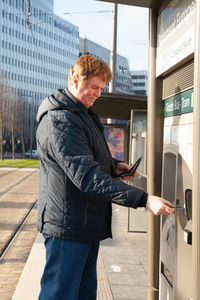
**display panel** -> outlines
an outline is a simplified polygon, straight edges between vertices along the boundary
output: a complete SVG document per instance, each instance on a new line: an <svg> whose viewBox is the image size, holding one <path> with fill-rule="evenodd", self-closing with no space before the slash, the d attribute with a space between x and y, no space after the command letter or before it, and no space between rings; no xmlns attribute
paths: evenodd
<svg viewBox="0 0 200 300"><path fill-rule="evenodd" d="M194 24L195 16L195 0L171 0L158 17L157 30L157 48L156 71L156 75L159 76L160 75L194 52L194 44L195 28Z"/></svg>

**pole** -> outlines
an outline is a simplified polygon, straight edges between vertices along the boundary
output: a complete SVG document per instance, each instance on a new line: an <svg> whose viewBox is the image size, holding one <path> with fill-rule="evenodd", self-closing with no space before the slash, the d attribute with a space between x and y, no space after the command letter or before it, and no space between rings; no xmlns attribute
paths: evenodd
<svg viewBox="0 0 200 300"><path fill-rule="evenodd" d="M161 190L161 180L162 158L163 122L161 94L161 80L156 78L156 49L157 27L157 11L154 9L149 9L149 54L148 77L148 119L147 143L148 153L148 163L147 167L148 179L148 184L147 189L149 194L160 196ZM159 268L160 234L160 219L158 216L154 216L152 213L148 213L148 234L147 277L147 283L148 287L147 296L148 300L158 300L159 294Z"/></svg>
<svg viewBox="0 0 200 300"><path fill-rule="evenodd" d="M110 92L114 93L116 90L116 62L117 44L117 18L118 4L115 3L114 5L113 20L113 30L112 43L112 47L110 59L110 65L113 76L113 78L109 85L109 92Z"/></svg>
<svg viewBox="0 0 200 300"><path fill-rule="evenodd" d="M199 77L200 63L200 4L199 0L196 0L196 7L195 30L195 39L194 62L194 104L193 108L194 114L194 126L193 141L194 139L193 148L193 195L192 199L193 203L192 212L192 253L193 275L193 300L200 300L200 203L199 199L200 191L200 160L199 156L200 150L200 81Z"/></svg>

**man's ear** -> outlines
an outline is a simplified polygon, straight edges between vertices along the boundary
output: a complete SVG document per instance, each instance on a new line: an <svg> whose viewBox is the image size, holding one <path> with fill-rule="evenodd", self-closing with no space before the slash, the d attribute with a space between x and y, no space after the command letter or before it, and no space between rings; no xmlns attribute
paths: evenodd
<svg viewBox="0 0 200 300"><path fill-rule="evenodd" d="M74 75L73 79L73 83L76 89L78 88L78 80Z"/></svg>

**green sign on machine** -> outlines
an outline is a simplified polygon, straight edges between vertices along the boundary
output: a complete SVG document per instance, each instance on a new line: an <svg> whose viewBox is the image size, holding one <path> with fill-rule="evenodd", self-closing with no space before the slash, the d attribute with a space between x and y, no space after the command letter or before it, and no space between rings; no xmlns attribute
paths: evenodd
<svg viewBox="0 0 200 300"><path fill-rule="evenodd" d="M187 91L176 95L172 97L165 100L164 107L164 116L167 117L178 115L191 112L193 111L193 89L191 89Z"/></svg>

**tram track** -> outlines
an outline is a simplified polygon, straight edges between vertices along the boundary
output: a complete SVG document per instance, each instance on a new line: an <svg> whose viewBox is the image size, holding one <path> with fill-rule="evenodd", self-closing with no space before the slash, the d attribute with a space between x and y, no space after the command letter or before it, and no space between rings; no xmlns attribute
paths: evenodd
<svg viewBox="0 0 200 300"><path fill-rule="evenodd" d="M23 171L17 168L15 174L11 170L9 179L9 175L5 169L5 176L3 176L1 169L0 184L3 189L0 193L0 300L11 300L15 289L34 242L37 235L36 224L37 211L36 207L37 205L38 171L36 170ZM4 178L5 184L4 188L1 178Z"/></svg>
<svg viewBox="0 0 200 300"><path fill-rule="evenodd" d="M16 229L13 233L11 237L7 240L2 249L0 249L0 265L3 258L6 253L7 253L8 249L12 246L13 242L17 237L18 234L25 224L33 209L37 207L36 206L37 202L35 202L27 213L25 217L24 218L21 223L19 223Z"/></svg>
<svg viewBox="0 0 200 300"><path fill-rule="evenodd" d="M0 178L4 176L13 172L15 172L20 168L15 168L11 169L7 168L9 169L5 169L7 170L2 172L0 170ZM6 171L7 171L7 172L6 173Z"/></svg>
<svg viewBox="0 0 200 300"><path fill-rule="evenodd" d="M8 192L13 188L18 185L22 182L23 182L25 178L28 179L28 177L32 176L33 175L32 173L26 176L24 176L15 182L16 183L11 184L3 190L1 191L0 189L0 197L4 194ZM7 175L11 173L12 173L12 171L5 174L6 175ZM4 176L4 174L1 174L0 177ZM19 169L21 168L17 169L17 170L21 170ZM13 172L15 172L14 170Z"/></svg>

